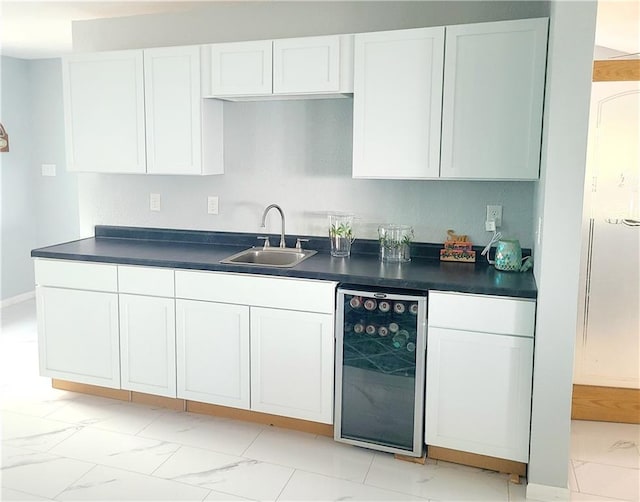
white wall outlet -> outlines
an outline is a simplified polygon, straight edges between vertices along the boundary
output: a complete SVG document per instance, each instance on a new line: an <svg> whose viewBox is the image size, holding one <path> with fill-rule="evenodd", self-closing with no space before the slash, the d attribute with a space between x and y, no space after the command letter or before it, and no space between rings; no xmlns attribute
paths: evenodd
<svg viewBox="0 0 640 502"><path fill-rule="evenodd" d="M42 176L48 176L55 177L56 175L56 165L54 164L42 164L41 167L41 172Z"/></svg>
<svg viewBox="0 0 640 502"><path fill-rule="evenodd" d="M207 210L208 214L210 214L217 215L219 211L219 198L216 196L208 196L207 201Z"/></svg>
<svg viewBox="0 0 640 502"><path fill-rule="evenodd" d="M485 220L485 227L486 231L491 232L489 231L495 232L496 230L496 225L495 221L491 220L487 220L486 222Z"/></svg>
<svg viewBox="0 0 640 502"><path fill-rule="evenodd" d="M502 224L502 205L487 205L486 221L495 221L495 227L500 227Z"/></svg>
<svg viewBox="0 0 640 502"><path fill-rule="evenodd" d="M150 211L160 211L161 209L161 203L160 194L156 193L151 193L149 199L149 203Z"/></svg>

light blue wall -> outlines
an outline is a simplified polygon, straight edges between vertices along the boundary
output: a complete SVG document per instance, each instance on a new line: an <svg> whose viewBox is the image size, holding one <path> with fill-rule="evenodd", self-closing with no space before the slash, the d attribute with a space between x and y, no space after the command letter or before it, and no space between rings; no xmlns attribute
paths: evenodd
<svg viewBox="0 0 640 502"><path fill-rule="evenodd" d="M36 245L39 247L79 238L79 227L77 175L66 171L64 118L62 94L62 67L60 58L29 61L30 98L32 103L32 133L33 147L31 153L32 166L35 172L35 189L38 195ZM56 177L44 177L39 175L42 164L56 164Z"/></svg>
<svg viewBox="0 0 640 502"><path fill-rule="evenodd" d="M1 61L1 108L0 119L10 135L10 152L0 154L1 216L0 302L34 290L33 266L30 252L33 248L73 239L79 237L78 201L76 175L67 173L65 167L64 125L62 101L61 59L35 60L23 60L2 56ZM57 177L42 177L41 164L57 164Z"/></svg>
<svg viewBox="0 0 640 502"><path fill-rule="evenodd" d="M30 250L35 246L36 235L37 194L34 188L34 173L31 167L32 136L29 67L28 61L2 56L0 61L1 69L1 106L0 119L10 137L10 152L0 153L1 216L0 233L0 264L0 301L33 290L34 279L32 263L29 257Z"/></svg>

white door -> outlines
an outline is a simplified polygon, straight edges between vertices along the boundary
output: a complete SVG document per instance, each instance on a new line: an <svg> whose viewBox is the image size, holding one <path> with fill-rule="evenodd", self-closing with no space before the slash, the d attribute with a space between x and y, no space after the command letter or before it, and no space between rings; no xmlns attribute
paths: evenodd
<svg viewBox="0 0 640 502"><path fill-rule="evenodd" d="M200 47L172 47L166 48L149 49L144 51L145 99L147 154L147 172L155 174L202 174L201 153L201 104L200 73Z"/></svg>
<svg viewBox="0 0 640 502"><path fill-rule="evenodd" d="M273 40L273 94L338 92L340 84L340 36L334 36Z"/></svg>
<svg viewBox="0 0 640 502"><path fill-rule="evenodd" d="M547 41L547 19L526 19L521 20L451 26L446 28L446 43L442 119L442 142L441 177L472 179L538 179Z"/></svg>
<svg viewBox="0 0 640 502"><path fill-rule="evenodd" d="M176 299L177 375L177 397L213 404L249 409L249 307L191 300Z"/></svg>
<svg viewBox="0 0 640 502"><path fill-rule="evenodd" d="M334 337L333 332L333 315L251 307L251 409L257 411L295 418L331 424L333 420Z"/></svg>
<svg viewBox="0 0 640 502"><path fill-rule="evenodd" d="M437 178L439 174L441 109L444 39L444 27L361 34L355 36L354 60L353 163L353 178L421 179Z"/></svg>
<svg viewBox="0 0 640 502"><path fill-rule="evenodd" d="M175 308L174 299L121 294L119 298L120 321L121 388L168 397L176 397L175 325Z"/></svg>
<svg viewBox="0 0 640 502"><path fill-rule="evenodd" d="M83 171L117 173L144 173L146 169L145 154L145 136L143 55L141 50L131 50L75 55L63 58L63 83L67 160L67 169L74 171Z"/></svg>
<svg viewBox="0 0 640 502"><path fill-rule="evenodd" d="M585 244L588 249L588 258L584 264L586 277L583 327L576 342L576 357L574 383L586 385L632 388L640 390L640 226L631 226L633 221L640 221L640 154L638 143L640 132L640 81L622 82L594 82L592 89L592 105L590 118L588 169L593 176L589 181L593 192L588 194L587 201L590 216L589 233Z"/></svg>
<svg viewBox="0 0 640 502"><path fill-rule="evenodd" d="M528 462L533 346L533 339L527 338L430 327L428 333L426 392L425 436L426 444L522 462Z"/></svg>
<svg viewBox="0 0 640 502"><path fill-rule="evenodd" d="M240 42L211 45L211 95L216 96L245 96L268 95L272 93L272 40L264 41Z"/></svg>
<svg viewBox="0 0 640 502"><path fill-rule="evenodd" d="M109 293L38 286L36 290L38 317L38 344L41 375L60 379L112 388L120 388L119 340L118 329L118 298L116 293Z"/></svg>

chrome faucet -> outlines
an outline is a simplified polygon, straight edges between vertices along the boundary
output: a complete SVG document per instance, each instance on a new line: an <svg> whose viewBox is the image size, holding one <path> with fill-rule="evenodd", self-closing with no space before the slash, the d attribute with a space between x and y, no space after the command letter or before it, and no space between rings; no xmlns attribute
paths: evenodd
<svg viewBox="0 0 640 502"><path fill-rule="evenodd" d="M265 228L266 225L265 222L267 214L273 208L277 209L280 214L281 218L281 237L279 247L284 248L286 247L285 240L285 216L283 211L281 207L276 204L272 204L267 206L263 213L261 225L261 228Z"/></svg>

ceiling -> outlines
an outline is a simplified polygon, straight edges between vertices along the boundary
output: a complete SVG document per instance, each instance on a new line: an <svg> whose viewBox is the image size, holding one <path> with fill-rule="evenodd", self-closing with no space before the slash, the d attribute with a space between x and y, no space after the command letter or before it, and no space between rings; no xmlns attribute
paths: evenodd
<svg viewBox="0 0 640 502"><path fill-rule="evenodd" d="M0 54L25 59L56 57L71 52L71 21L80 20L184 11L198 8L208 1L129 1L109 2L87 1L48 1L0 0ZM607 54L632 54L640 52L640 3L636 0L600 0L598 4L598 16L596 34L596 45L611 49Z"/></svg>

